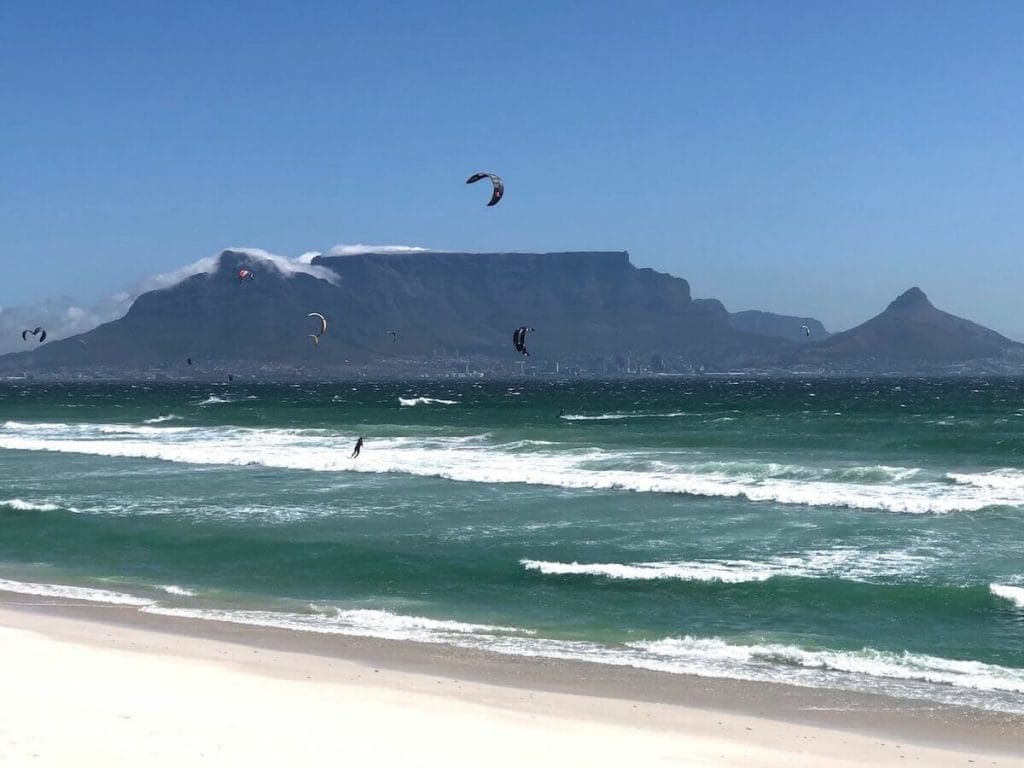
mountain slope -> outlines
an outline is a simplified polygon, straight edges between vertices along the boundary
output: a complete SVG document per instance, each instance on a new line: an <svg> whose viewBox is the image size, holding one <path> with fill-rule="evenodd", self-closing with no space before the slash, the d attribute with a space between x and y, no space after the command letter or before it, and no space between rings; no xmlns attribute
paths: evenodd
<svg viewBox="0 0 1024 768"><path fill-rule="evenodd" d="M817 360L847 360L871 358L899 361L922 361L932 363L949 363L1005 356L1009 352L1023 350L1024 346L980 325L935 308L919 288L914 287L897 297L883 312L855 328L835 335L806 351L805 357Z"/></svg>
<svg viewBox="0 0 1024 768"><path fill-rule="evenodd" d="M74 338L48 343L31 352L5 356L0 364L7 368L100 365L134 366L180 364L183 360L314 366L399 357L429 357L440 349L503 359L517 360L510 341L513 328L526 324L536 329L527 342L534 360L584 361L622 354L674 354L691 356L707 363L770 353L786 346L782 340L740 332L730 325L729 314L718 300L693 300L687 280L632 266L626 252L464 254L460 253L368 254L314 258L313 267L328 269L331 281L303 273L284 273L251 253L224 251L212 271L194 275L171 287L141 295L122 318ZM329 329L315 346L307 336L319 325L306 314L316 311L329 317ZM237 281L236 272L243 266L254 270L255 280ZM397 330L397 343L387 331Z"/></svg>

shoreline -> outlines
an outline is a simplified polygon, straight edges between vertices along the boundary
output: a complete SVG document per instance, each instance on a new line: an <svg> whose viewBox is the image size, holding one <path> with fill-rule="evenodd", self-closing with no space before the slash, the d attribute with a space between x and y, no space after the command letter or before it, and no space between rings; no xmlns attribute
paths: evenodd
<svg viewBox="0 0 1024 768"><path fill-rule="evenodd" d="M652 749L657 756L677 747L697 765L904 765L916 756L923 765L965 765L969 759L1002 766L1024 766L1024 715L968 709L878 695L676 674L574 661L511 656L434 644L289 630L143 613L132 607L0 592L0 639L34 658L68 652L88 666L93 655L106 659L107 679L117 680L124 665L187 672L196 668L223 683L215 687L218 697L254 684L307 694L315 701L341 695L349 703L372 699L384 708L363 726L389 732L397 722L414 729L448 708L466 731L461 738L468 745L478 732L511 739L510 766L524 756L514 750L545 744L538 760L568 748L570 755L589 744L576 732L617 734L588 760L612 766L617 747ZM45 694L47 701L62 701L63 678L39 680L39 694L17 685L19 661L7 652L1 666L12 701ZM459 764L457 744L437 745L437 764ZM554 727L572 732L564 743L550 743ZM54 668L44 662L22 685ZM47 716L61 720L68 703ZM336 703L326 709L357 716ZM7 747L0 728L0 758ZM206 727L185 716L192 729ZM490 753L479 762L496 763Z"/></svg>

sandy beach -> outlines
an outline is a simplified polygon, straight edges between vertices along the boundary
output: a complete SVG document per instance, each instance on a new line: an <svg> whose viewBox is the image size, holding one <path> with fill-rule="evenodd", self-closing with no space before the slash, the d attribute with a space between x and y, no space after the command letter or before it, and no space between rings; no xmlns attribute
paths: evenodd
<svg viewBox="0 0 1024 768"><path fill-rule="evenodd" d="M1024 766L1024 718L841 694L528 659L513 659L414 644L335 636L328 637L142 614L130 607L47 601L5 594L0 612L0 674L5 683L0 728L0 764L52 766L312 765L565 766L886 766Z"/></svg>

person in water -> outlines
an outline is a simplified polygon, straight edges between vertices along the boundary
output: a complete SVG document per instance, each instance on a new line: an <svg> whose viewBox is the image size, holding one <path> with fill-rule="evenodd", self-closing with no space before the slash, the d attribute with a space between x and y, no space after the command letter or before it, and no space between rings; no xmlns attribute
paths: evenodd
<svg viewBox="0 0 1024 768"><path fill-rule="evenodd" d="M356 443L352 454L349 458L355 458L359 456L363 443L363 438L359 437Z"/></svg>

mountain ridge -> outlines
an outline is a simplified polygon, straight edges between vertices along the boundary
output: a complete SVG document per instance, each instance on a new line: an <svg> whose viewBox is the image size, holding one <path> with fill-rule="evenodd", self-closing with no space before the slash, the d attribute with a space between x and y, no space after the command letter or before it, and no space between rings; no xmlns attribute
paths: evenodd
<svg viewBox="0 0 1024 768"><path fill-rule="evenodd" d="M754 310L731 313L716 299L693 299L687 279L632 265L627 251L577 251L546 253L373 252L315 256L301 266L280 265L252 251L226 250L198 272L173 285L141 294L122 317L77 336L47 343L31 351L0 356L1 371L155 367L181 371L189 358L208 368L289 366L299 370L325 370L348 366L393 366L450 357L495 361L492 371L523 371L522 364L602 372L642 370L676 372L721 368L774 368L887 358L945 363L1003 355L1022 346L983 327L934 308L918 287L901 294L884 312L856 328L830 336L815 318L780 315ZM521 324L536 328L526 343L532 356L524 360L511 347L511 331ZM310 311L328 316L328 331L314 343L310 336L319 328ZM236 274L243 267L254 271L256 279L239 281Z"/></svg>

